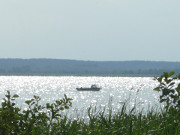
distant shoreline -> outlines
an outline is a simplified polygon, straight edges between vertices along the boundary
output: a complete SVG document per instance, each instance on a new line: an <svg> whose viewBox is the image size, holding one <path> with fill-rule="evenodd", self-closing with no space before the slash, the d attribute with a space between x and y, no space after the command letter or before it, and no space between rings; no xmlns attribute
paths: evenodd
<svg viewBox="0 0 180 135"><path fill-rule="evenodd" d="M159 61L161 62L155 61L90 61L74 60L52 59L0 59L0 76L99 76L106 77L104 76L111 77L152 77L161 75L164 72L169 72L173 71L178 74L180 74L180 62L165 62Z"/></svg>
<svg viewBox="0 0 180 135"><path fill-rule="evenodd" d="M122 76L114 76L116 75L112 76L107 76L103 75L105 76L101 75L0 75L0 77L5 76L33 76L48 77L71 77L69 76L78 77L156 77L159 75L152 76L154 75L150 76L146 76L146 75L141 76L137 75L138 76L133 75L135 76L130 75L124 76L126 75Z"/></svg>

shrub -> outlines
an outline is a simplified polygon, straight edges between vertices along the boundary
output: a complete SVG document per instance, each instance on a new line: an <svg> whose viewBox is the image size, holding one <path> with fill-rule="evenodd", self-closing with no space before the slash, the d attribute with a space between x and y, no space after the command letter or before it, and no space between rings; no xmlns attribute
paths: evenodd
<svg viewBox="0 0 180 135"><path fill-rule="evenodd" d="M51 134L53 126L57 124L55 123L60 120L61 116L61 111L65 109L69 109L69 108L72 104L71 102L72 98L68 98L65 94L63 99L57 100L53 103L52 104L48 103L44 106L39 104L39 101L42 99L38 96L34 96L31 100L24 101L28 106L26 110L22 110L21 108L17 107L16 106L15 99L19 97L17 94L11 96L10 91L7 91L7 93L3 99L1 104L0 111L0 134L5 135L9 134L18 135L25 134L23 135L34 134Z"/></svg>
<svg viewBox="0 0 180 135"><path fill-rule="evenodd" d="M159 82L159 86L154 89L156 91L161 91L162 93L162 95L160 97L160 103L164 102L166 103L165 106L166 110L174 108L176 109L180 109L180 81L179 83L180 79L180 75L178 75L174 76L174 72L169 72L171 73L164 72L164 74L159 77L156 77L155 80L157 80Z"/></svg>

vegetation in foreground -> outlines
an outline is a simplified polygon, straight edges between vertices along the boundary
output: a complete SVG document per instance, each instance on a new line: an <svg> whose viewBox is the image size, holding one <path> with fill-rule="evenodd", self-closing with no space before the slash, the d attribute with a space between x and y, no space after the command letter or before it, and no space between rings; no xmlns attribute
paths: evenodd
<svg viewBox="0 0 180 135"><path fill-rule="evenodd" d="M154 109L152 109L145 114L142 112L137 113L135 107L128 111L126 103L123 104L121 110L113 115L111 110L107 113L104 111L100 111L96 112L91 108L88 109L88 114L89 120L88 122L81 118L77 120L70 119L66 116L62 116L62 110L67 109L72 106L71 99L65 95L63 99L57 100L53 104L48 103L44 106L39 104L40 98L37 96L25 102L28 107L25 111L16 106L15 99L19 97L16 94L12 96L8 90L7 93L3 99L0 108L0 135L79 135L143 135L180 135L180 84L174 83L180 80L180 76L172 76L175 74L172 72L170 73L165 73L161 76L154 79L159 82L159 86L153 90L162 92L162 95L160 97L160 102L164 102L165 106L165 110L157 111Z"/></svg>

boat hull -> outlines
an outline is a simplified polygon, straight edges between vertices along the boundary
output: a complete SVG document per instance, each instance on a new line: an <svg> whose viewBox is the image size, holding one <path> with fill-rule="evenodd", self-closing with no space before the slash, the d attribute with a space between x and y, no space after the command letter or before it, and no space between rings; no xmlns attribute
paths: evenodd
<svg viewBox="0 0 180 135"><path fill-rule="evenodd" d="M102 88L76 88L76 90L81 91L98 91Z"/></svg>

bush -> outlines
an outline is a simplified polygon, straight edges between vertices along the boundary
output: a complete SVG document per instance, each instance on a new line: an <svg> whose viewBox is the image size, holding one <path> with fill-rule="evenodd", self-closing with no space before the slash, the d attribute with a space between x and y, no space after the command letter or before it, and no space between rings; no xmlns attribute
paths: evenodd
<svg viewBox="0 0 180 135"><path fill-rule="evenodd" d="M50 134L56 131L52 130L53 126L55 126L60 119L61 117L61 111L65 109L69 109L69 108L72 104L71 102L72 98L68 98L65 94L63 99L57 100L53 103L52 104L48 103L44 106L40 105L39 102L41 98L37 96L35 96L30 100L25 101L25 102L28 106L29 107L25 110L21 110L21 108L17 107L16 106L15 99L19 97L17 94L11 96L10 91L7 91L7 93L3 99L1 104L0 111L0 134L2 135L13 134L11 135L16 135L43 134Z"/></svg>
<svg viewBox="0 0 180 135"><path fill-rule="evenodd" d="M166 103L165 106L166 110L175 108L176 109L180 109L180 81L179 83L180 79L180 75L178 75L174 76L174 72L169 72L171 73L164 72L164 74L159 77L156 77L155 80L157 80L159 82L159 86L154 89L156 91L161 91L162 93L162 95L160 97L160 103L164 102Z"/></svg>

